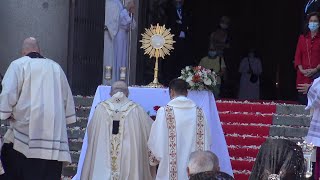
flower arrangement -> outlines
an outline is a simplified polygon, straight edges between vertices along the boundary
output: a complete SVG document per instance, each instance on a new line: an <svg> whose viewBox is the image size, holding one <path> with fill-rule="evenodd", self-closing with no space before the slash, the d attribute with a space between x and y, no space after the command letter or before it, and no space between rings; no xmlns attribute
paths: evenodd
<svg viewBox="0 0 320 180"><path fill-rule="evenodd" d="M179 78L184 80L190 85L190 89L193 90L197 90L199 91L204 90L208 90L212 91L215 86L217 82L216 75L216 73L212 71L201 66L196 66L194 67L190 66L186 66L185 68L181 70L181 75Z"/></svg>
<svg viewBox="0 0 320 180"><path fill-rule="evenodd" d="M158 112L156 111L160 110L158 109L162 107L160 106L154 106L153 108L156 113ZM155 120L156 119L156 115L150 115L150 112L148 113L151 118L151 119Z"/></svg>

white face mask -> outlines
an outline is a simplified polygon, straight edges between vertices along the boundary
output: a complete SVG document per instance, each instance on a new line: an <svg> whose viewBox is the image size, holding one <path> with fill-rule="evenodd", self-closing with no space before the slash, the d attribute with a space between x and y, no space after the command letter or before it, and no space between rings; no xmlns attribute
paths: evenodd
<svg viewBox="0 0 320 180"><path fill-rule="evenodd" d="M314 31L318 30L319 26L319 23L317 22L309 22L308 29L309 27L310 31L314 32Z"/></svg>

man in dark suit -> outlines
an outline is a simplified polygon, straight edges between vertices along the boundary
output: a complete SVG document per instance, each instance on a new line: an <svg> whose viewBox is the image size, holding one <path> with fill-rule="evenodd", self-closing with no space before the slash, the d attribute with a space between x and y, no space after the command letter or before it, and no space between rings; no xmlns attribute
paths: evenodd
<svg viewBox="0 0 320 180"><path fill-rule="evenodd" d="M181 69L188 65L193 65L192 51L191 47L191 26L190 28L191 20L191 13L186 7L183 0L171 0L167 6L166 15L167 15L166 22L166 27L171 29L171 33L174 34L174 39L176 42L174 45L174 49L170 57L163 61L162 67L163 81L166 86L171 80L180 76Z"/></svg>

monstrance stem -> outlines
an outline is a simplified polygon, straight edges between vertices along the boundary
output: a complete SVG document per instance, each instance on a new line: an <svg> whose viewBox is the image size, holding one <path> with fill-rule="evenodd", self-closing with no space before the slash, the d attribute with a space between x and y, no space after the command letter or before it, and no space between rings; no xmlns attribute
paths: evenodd
<svg viewBox="0 0 320 180"><path fill-rule="evenodd" d="M159 84L158 77L158 69L159 71L158 66L159 66L158 63L158 57L156 57L156 59L154 71L154 78L153 83L155 84Z"/></svg>

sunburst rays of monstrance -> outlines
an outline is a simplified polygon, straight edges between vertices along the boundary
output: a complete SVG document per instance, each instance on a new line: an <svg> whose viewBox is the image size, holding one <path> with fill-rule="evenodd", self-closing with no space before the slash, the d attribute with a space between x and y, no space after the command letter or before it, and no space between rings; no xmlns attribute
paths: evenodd
<svg viewBox="0 0 320 180"><path fill-rule="evenodd" d="M165 59L165 56L170 55L170 51L174 50L173 45L175 42L173 39L174 35L170 33L170 29L166 29L165 25L161 26L158 24L155 26L151 25L151 27L145 29L145 33L142 34L142 40L139 40L142 44L141 48L145 50L144 54L148 54L150 58L154 58L156 59L154 71L154 80L146 87L157 88L162 87L164 86L160 84L158 80L158 64L159 58Z"/></svg>

